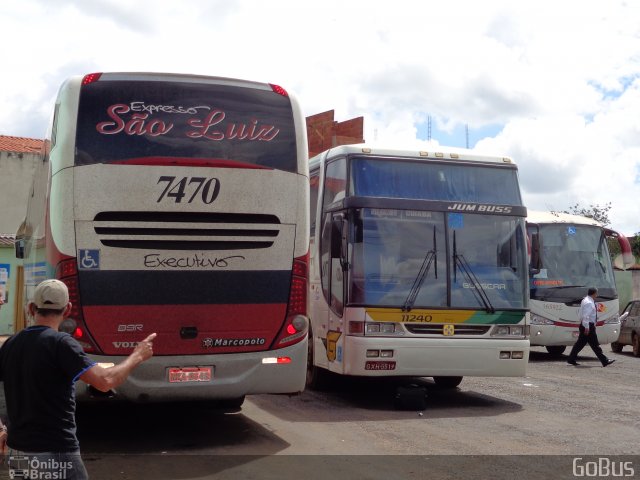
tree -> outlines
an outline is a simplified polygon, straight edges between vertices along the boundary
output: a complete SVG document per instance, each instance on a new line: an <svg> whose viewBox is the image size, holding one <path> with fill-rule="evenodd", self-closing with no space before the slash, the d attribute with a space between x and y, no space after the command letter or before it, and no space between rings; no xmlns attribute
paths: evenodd
<svg viewBox="0 0 640 480"><path fill-rule="evenodd" d="M632 250L634 257L639 258L640 256L640 232L636 232L633 237L629 239L631 244Z"/></svg>
<svg viewBox="0 0 640 480"><path fill-rule="evenodd" d="M610 226L609 213L612 207L610 201L602 206L598 204L591 204L589 208L583 207L578 203L572 206L567 210L562 211L562 213L578 215L589 218L591 218L606 226ZM612 238L607 238L607 243L612 262L621 251L618 241ZM640 251L640 241L637 241L637 248L635 245L636 242L633 243L634 253L636 248Z"/></svg>
<svg viewBox="0 0 640 480"><path fill-rule="evenodd" d="M578 215L593 219L601 223L605 226L610 226L609 213L612 207L610 201L602 206L598 204L591 204L589 208L583 207L577 203L570 207L568 211L563 211L563 213Z"/></svg>

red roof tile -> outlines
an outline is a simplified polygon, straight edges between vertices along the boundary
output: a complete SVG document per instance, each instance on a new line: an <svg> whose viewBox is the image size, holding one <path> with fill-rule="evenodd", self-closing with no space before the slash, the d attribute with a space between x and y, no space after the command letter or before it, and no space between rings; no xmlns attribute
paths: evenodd
<svg viewBox="0 0 640 480"><path fill-rule="evenodd" d="M43 140L40 139L36 139L20 137L6 136L0 135L0 151L14 152L19 153L39 153L43 144Z"/></svg>
<svg viewBox="0 0 640 480"><path fill-rule="evenodd" d="M13 246L15 238L15 234L0 234L0 247L8 247Z"/></svg>

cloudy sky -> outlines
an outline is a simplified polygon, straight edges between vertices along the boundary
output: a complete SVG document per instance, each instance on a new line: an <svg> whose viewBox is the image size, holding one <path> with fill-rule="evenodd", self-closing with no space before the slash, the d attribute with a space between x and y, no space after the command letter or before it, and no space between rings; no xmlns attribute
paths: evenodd
<svg viewBox="0 0 640 480"><path fill-rule="evenodd" d="M434 144L473 148L476 152L509 156L518 163L525 202L530 209L565 210L576 204L586 207L611 203L611 226L629 236L640 230L640 2L633 0L481 0L394 0L268 0L1 0L0 5L0 59L0 135L43 138L58 86L68 76L99 71L159 71L228 76L276 83L297 94L306 116L334 109L338 121L364 116L365 140L394 146L434 148Z"/></svg>

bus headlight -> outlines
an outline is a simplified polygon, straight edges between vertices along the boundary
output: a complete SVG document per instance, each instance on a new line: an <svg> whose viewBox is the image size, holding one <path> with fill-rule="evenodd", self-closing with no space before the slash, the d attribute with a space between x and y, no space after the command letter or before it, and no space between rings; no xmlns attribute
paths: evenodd
<svg viewBox="0 0 640 480"><path fill-rule="evenodd" d="M520 325L514 325L509 328L509 335L512 336L524 336L524 327Z"/></svg>
<svg viewBox="0 0 640 480"><path fill-rule="evenodd" d="M491 333L491 337L525 337L527 334L527 330L525 326L521 325L495 325Z"/></svg>
<svg viewBox="0 0 640 480"><path fill-rule="evenodd" d="M553 325L554 321L545 317L535 314L531 314L530 319L530 324L533 325Z"/></svg>
<svg viewBox="0 0 640 480"><path fill-rule="evenodd" d="M494 330L492 334L494 336L508 336L509 334L509 327L507 326L499 326L499 325L494 327Z"/></svg>
<svg viewBox="0 0 640 480"><path fill-rule="evenodd" d="M604 319L604 324L620 324L620 318L618 314L616 314L611 317L605 320Z"/></svg>
<svg viewBox="0 0 640 480"><path fill-rule="evenodd" d="M397 328L396 323L388 322L366 322L366 335L395 335L402 334L401 329Z"/></svg>

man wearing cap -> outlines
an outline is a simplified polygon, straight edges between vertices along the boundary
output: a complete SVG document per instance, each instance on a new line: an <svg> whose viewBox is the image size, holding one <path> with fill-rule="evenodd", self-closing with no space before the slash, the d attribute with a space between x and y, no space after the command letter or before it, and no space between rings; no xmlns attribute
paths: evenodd
<svg viewBox="0 0 640 480"><path fill-rule="evenodd" d="M60 280L45 280L36 287L33 299L27 307L35 323L9 338L0 349L0 378L3 382L7 407L8 425L9 469L13 458L28 459L30 469L36 469L48 478L82 479L89 478L80 455L79 443L76 434L75 409L75 382L80 379L101 391L107 392L124 382L134 368L153 355L152 344L155 332L137 344L133 352L122 363L110 368L104 368L92 361L73 337L57 330L71 310L67 287ZM4 438L0 438L0 446L4 446Z"/></svg>

